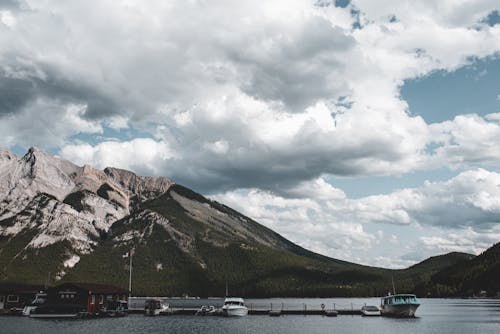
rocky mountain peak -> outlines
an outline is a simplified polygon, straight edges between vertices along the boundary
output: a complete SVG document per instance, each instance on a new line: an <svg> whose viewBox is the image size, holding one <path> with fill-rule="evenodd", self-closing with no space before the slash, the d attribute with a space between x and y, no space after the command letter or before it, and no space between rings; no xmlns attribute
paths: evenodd
<svg viewBox="0 0 500 334"><path fill-rule="evenodd" d="M16 155L8 150L0 147L0 164L2 164L2 162L8 162L13 161L18 159L17 155Z"/></svg>
<svg viewBox="0 0 500 334"><path fill-rule="evenodd" d="M153 196L157 196L167 191L174 183L174 182L163 177L139 176L130 171L111 167L104 168L104 173L115 183L132 194L145 199Z"/></svg>

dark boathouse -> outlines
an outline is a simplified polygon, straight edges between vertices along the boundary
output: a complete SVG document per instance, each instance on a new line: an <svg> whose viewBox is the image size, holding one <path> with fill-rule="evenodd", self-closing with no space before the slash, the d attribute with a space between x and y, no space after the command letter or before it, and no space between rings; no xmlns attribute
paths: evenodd
<svg viewBox="0 0 500 334"><path fill-rule="evenodd" d="M82 283L64 283L48 289L48 301L52 304L63 304L80 305L85 306L88 313L95 313L111 302L123 301L126 302L128 298L127 296L128 290L109 285Z"/></svg>
<svg viewBox="0 0 500 334"><path fill-rule="evenodd" d="M40 285L34 285L15 283L2 282L0 285L0 313L7 312L14 310L18 311L23 309L26 305L31 303L37 293L44 289L44 286Z"/></svg>

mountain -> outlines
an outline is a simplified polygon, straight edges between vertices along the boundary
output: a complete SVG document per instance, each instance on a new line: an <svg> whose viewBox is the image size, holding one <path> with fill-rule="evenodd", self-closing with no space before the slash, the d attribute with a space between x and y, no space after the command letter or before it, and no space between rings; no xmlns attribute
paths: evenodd
<svg viewBox="0 0 500 334"><path fill-rule="evenodd" d="M113 168L99 170L89 166L81 167L32 147L22 158L4 149L0 149L0 281L12 281L29 283L44 283L51 272L51 283L67 281L83 281L128 287L128 261L121 256L133 248L133 293L140 295L181 295L214 296L223 294L226 280L232 294L247 296L358 296L381 295L391 288L391 276L398 282L398 292L408 291L428 281L431 276L445 267L464 260L462 255L449 254L400 271L364 266L326 257L306 250L232 209L162 177L141 177L129 171Z"/></svg>
<svg viewBox="0 0 500 334"><path fill-rule="evenodd" d="M467 296L480 295L481 291L486 291L488 295L492 296L497 295L500 290L500 243L497 243L479 255L467 261L459 262L440 271L432 276L426 287L430 295L446 297L449 296Z"/></svg>

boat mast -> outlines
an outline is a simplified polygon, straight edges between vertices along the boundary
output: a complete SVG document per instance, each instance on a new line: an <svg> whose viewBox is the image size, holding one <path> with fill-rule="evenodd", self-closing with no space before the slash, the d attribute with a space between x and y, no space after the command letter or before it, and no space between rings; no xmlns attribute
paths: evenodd
<svg viewBox="0 0 500 334"><path fill-rule="evenodd" d="M225 288L226 286L225 293L225 297L228 297L228 284L226 279L226 283L225 281L226 285Z"/></svg>
<svg viewBox="0 0 500 334"><path fill-rule="evenodd" d="M393 276L391 276L392 282L393 291L393 295L395 295L396 294L395 289L394 280Z"/></svg>

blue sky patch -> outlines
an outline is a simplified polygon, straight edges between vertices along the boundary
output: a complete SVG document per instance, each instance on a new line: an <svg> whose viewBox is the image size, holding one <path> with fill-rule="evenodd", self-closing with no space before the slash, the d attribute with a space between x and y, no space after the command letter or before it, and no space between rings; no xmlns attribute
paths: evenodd
<svg viewBox="0 0 500 334"><path fill-rule="evenodd" d="M480 115L500 112L500 101L498 97L500 93L500 56L477 61L470 65L459 69L453 72L437 71L422 78L407 80L401 90L401 97L408 102L410 114L422 116L428 124L452 119L457 115L474 113Z"/></svg>

